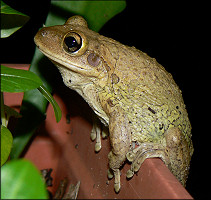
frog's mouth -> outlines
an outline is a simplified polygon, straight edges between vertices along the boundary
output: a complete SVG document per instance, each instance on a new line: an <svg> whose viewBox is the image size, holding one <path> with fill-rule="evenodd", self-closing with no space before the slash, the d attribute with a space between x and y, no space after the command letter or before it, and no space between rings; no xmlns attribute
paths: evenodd
<svg viewBox="0 0 211 200"><path fill-rule="evenodd" d="M46 45L39 36L39 34L37 34L34 39L36 45L40 51L42 53L48 58L57 66L65 68L74 72L86 75L93 73L93 69L90 68L85 66L85 68L82 67L74 63L74 64L71 63L60 57L58 56L62 53L60 51L60 53L54 49L52 47L52 51L56 53L52 54L49 49L51 49L51 47L46 46ZM67 60L69 59L67 58L66 58Z"/></svg>
<svg viewBox="0 0 211 200"><path fill-rule="evenodd" d="M88 69L83 68L79 66L70 64L71 63L65 62L65 61L54 56L53 56L46 51L42 50L39 46L38 44L37 46L41 53L42 53L53 63L57 66L69 69L69 70L79 73L83 73L84 75L84 71L87 71Z"/></svg>
<svg viewBox="0 0 211 200"><path fill-rule="evenodd" d="M72 64L58 57L54 56L47 51L43 49L40 45L35 42L38 48L41 52L42 53L53 63L57 66L63 68L65 68L76 73L78 73L85 76L90 77L95 77L101 78L102 74L96 70L93 70L95 69L89 67L85 68L83 68L75 64Z"/></svg>

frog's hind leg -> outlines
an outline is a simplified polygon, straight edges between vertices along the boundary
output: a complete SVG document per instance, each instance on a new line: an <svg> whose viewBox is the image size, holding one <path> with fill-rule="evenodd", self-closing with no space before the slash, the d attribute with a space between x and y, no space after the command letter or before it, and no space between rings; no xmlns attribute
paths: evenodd
<svg viewBox="0 0 211 200"><path fill-rule="evenodd" d="M128 152L126 156L129 161L132 162L130 171L128 169L127 176L128 178L132 178L135 172L137 172L146 158L150 158L157 157L161 158L170 170L176 177L184 186L188 175L190 159L193 152L193 149L191 141L188 143L180 129L177 127L173 127L166 131L164 141L165 139L164 146L163 144L151 143L143 143L138 147Z"/></svg>
<svg viewBox="0 0 211 200"><path fill-rule="evenodd" d="M166 152L167 150L169 156L170 162L169 168L171 171L181 183L184 187L185 186L189 171L189 168L191 157L193 153L193 147L191 139L187 136L187 140L181 130L177 127L174 127L166 131L165 135L166 141Z"/></svg>
<svg viewBox="0 0 211 200"><path fill-rule="evenodd" d="M128 152L126 156L128 160L128 161L132 162L131 167L131 169L127 171L127 178L132 178L135 172L137 172L140 168L142 164L145 160L147 158L160 157L168 166L169 162L168 156L163 145L154 143L142 143L141 145L131 151Z"/></svg>
<svg viewBox="0 0 211 200"><path fill-rule="evenodd" d="M92 141L96 140L95 149L96 152L99 152L101 149L102 148L101 143L101 136L102 134L102 138L107 138L108 136L108 132L106 128L106 127L103 126L98 118L94 115L93 116L93 126L91 132L90 137Z"/></svg>

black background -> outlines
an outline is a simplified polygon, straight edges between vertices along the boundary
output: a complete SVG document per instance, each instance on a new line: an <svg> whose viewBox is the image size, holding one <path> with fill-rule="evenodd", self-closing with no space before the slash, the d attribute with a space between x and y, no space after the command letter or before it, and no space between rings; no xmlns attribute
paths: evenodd
<svg viewBox="0 0 211 200"><path fill-rule="evenodd" d="M129 0L125 10L106 23L104 27L100 30L100 34L110 37L130 46L134 46L152 56L171 73L182 91L184 99L192 126L193 142L195 151L192 158L189 178L187 184L187 189L192 196L196 199L208 198L209 190L208 186L210 173L209 161L210 155L210 133L209 127L210 123L210 84L209 80L211 79L209 75L210 65L209 59L210 47L207 35L210 25L210 20L208 24L208 14L207 7L210 5L205 5L196 1L184 4L177 1L173 1L161 4L161 1L135 1ZM47 15L50 3L50 0L36 1L27 1L20 0L16 1L5 1L14 8L30 16L30 20L24 27L8 38L0 40L1 51L0 58L1 63L30 63L34 53L35 47L33 40L34 35L43 24Z"/></svg>

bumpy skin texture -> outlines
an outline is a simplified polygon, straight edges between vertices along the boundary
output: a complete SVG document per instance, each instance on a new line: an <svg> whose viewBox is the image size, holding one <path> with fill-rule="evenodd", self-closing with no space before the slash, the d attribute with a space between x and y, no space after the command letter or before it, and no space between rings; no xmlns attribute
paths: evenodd
<svg viewBox="0 0 211 200"><path fill-rule="evenodd" d="M65 84L72 89L78 92L87 102L98 116L103 124L109 126L111 150L108 156L109 160L109 165L115 177L115 190L117 193L120 189L120 173L119 169L126 159L132 162L131 167L127 174L128 179L132 177L134 173L138 171L145 159L151 157L160 157L165 163L180 182L184 185L187 179L190 161L193 152L193 148L191 138L191 126L183 100L181 91L173 80L172 75L165 70L157 61L136 48L126 46L112 39L100 35L88 29L86 21L81 16L73 16L62 26L45 27L39 31L35 37L35 42L40 50L55 63L61 73ZM77 39L78 44L76 49L69 49L68 42L64 39L68 37L73 37ZM109 177L114 176L109 172Z"/></svg>

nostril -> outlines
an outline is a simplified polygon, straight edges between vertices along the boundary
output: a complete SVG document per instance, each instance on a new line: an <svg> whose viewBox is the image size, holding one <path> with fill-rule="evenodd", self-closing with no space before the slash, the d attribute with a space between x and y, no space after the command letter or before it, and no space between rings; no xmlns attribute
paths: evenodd
<svg viewBox="0 0 211 200"><path fill-rule="evenodd" d="M47 34L47 31L45 30L41 30L41 34L44 38Z"/></svg>

